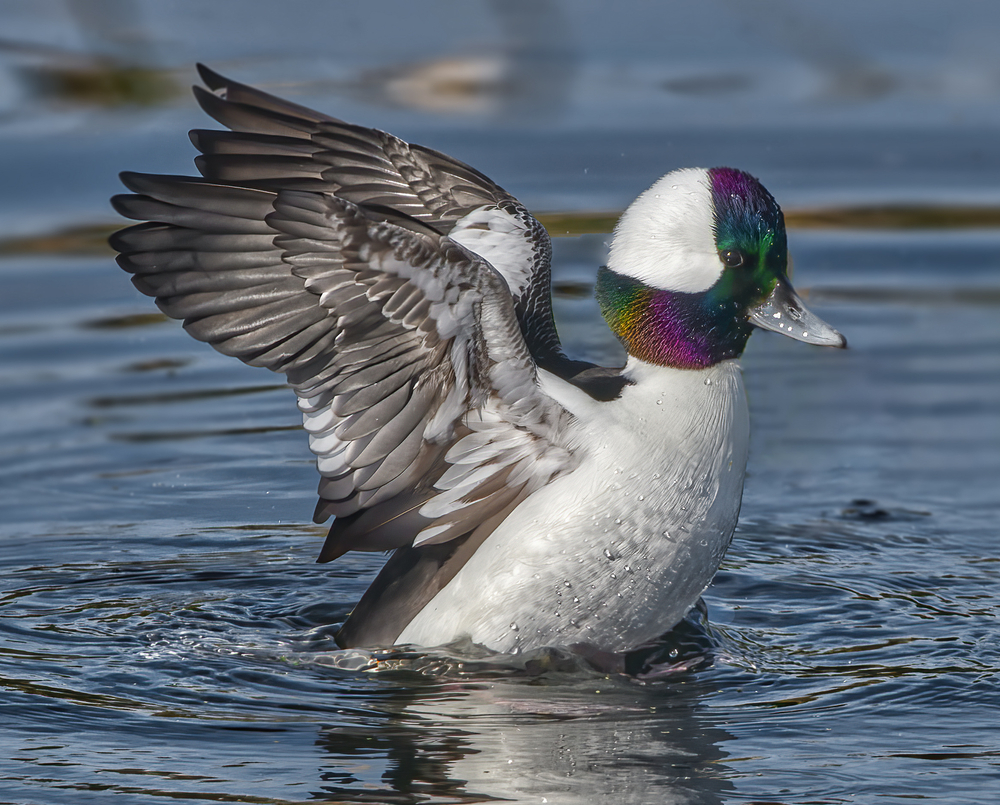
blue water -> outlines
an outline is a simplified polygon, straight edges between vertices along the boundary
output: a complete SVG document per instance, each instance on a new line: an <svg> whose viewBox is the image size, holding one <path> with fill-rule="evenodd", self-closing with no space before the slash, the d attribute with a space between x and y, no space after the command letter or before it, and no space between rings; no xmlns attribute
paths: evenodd
<svg viewBox="0 0 1000 805"><path fill-rule="evenodd" d="M504 660L466 646L434 652L337 652L331 638L380 565L380 555L349 555L328 566L313 563L326 530L310 524L316 478L291 393L272 376L214 353L156 314L87 229L116 223L106 203L119 169L189 173L188 128L207 124L186 93L195 60L361 123L381 126L471 161L539 212L615 212L670 167L730 163L756 173L790 213L889 204L963 209L1000 207L1000 68L992 47L1000 33L1000 7L978 6L967 18L946 3L818 6L777 2L688 6L584 3L381 4L382 14L324 4L119 2L10 4L0 49L0 619L0 802L37 804L193 802L548 803L995 803L1000 795L1000 637L1000 558L1000 228L927 224L914 228L840 224L790 229L796 283L817 312L849 336L849 351L822 350L760 332L743 358L752 414L752 450L740 529L706 600L707 663L657 680L598 672L563 650ZM577 356L612 364L621 355L588 293L609 236L599 233L556 239L557 315L564 341Z"/></svg>

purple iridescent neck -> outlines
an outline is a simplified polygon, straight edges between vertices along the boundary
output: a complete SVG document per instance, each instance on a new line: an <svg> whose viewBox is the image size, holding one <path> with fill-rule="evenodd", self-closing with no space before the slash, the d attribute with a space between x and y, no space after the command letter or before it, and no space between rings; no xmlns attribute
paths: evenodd
<svg viewBox="0 0 1000 805"><path fill-rule="evenodd" d="M597 276L597 298L606 321L631 355L650 363L684 369L701 369L740 355L750 334L751 328L735 300L722 298L714 289L699 293L674 292L652 288L638 281L602 267Z"/></svg>

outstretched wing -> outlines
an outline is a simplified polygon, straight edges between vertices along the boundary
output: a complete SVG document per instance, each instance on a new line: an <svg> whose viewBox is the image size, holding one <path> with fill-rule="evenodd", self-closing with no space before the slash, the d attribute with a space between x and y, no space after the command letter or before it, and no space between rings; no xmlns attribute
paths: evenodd
<svg viewBox="0 0 1000 805"><path fill-rule="evenodd" d="M570 414L538 389L535 365L519 327L506 281L484 259L419 221L381 209L367 209L329 192L245 187L201 179L124 174L123 181L136 195L116 196L114 204L123 215L152 221L121 231L112 239L121 267L134 274L133 283L194 336L248 363L285 373L296 392L322 478L316 520L337 516L320 559L329 560L348 550L380 550L448 541L492 520L575 462L565 443Z"/></svg>
<svg viewBox="0 0 1000 805"><path fill-rule="evenodd" d="M195 86L195 94L204 111L233 131L191 131L192 141L202 154L195 162L205 179L223 184L274 190L300 189L329 192L366 208L384 207L418 221L480 255L505 278L513 298L516 313L530 350L538 361L560 363L563 358L551 311L550 240L545 228L516 199L474 168L437 151L408 143L388 133L343 122L228 79L199 64L200 75L212 93Z"/></svg>

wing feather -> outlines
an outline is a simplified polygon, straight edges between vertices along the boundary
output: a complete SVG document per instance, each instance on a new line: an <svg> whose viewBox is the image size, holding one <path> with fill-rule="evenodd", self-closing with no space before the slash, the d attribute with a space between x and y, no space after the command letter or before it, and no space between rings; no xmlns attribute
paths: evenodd
<svg viewBox="0 0 1000 805"><path fill-rule="evenodd" d="M542 364L554 366L565 362L552 317L550 277L551 243L545 230L516 199L474 168L437 151L408 143L385 132L353 125L229 80L199 65L202 78L213 92L196 89L196 97L207 113L234 131L228 132L192 131L192 141L202 153L195 161L205 179L267 190L295 189L332 192L367 209L383 207L453 238L484 258L506 279L514 298L515 312L530 350Z"/></svg>
<svg viewBox="0 0 1000 805"><path fill-rule="evenodd" d="M571 416L537 387L535 358L559 351L547 304L549 243L543 229L517 201L483 175L461 162L378 131L354 126L202 70L204 80L215 92L195 91L204 109L233 132L193 131L201 178L122 174L131 195L117 196L113 204L125 216L146 221L113 236L121 267L133 274L133 283L196 337L243 361L285 373L296 392L321 476L316 520L336 517L321 559L333 558L347 550L377 550L440 542L477 533L541 485L575 465L565 439ZM528 327L526 321L541 310L541 326Z"/></svg>

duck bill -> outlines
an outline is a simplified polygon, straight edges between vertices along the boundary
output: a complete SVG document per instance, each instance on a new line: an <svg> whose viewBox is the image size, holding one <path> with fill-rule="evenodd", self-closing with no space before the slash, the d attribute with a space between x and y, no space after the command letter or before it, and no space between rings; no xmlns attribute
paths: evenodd
<svg viewBox="0 0 1000 805"><path fill-rule="evenodd" d="M779 277L777 284L768 298L750 312L749 322L757 327L784 335L809 344L846 348L846 340L844 336L806 308L785 277Z"/></svg>

